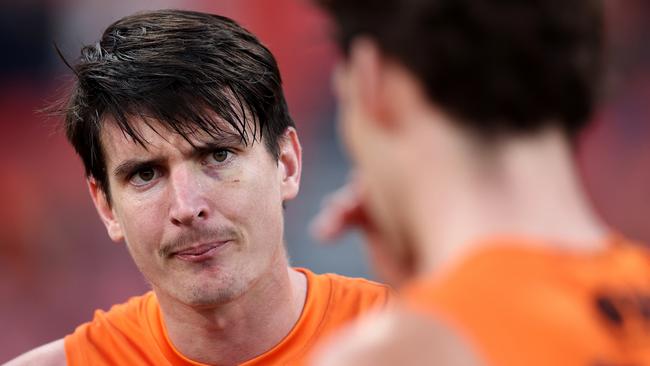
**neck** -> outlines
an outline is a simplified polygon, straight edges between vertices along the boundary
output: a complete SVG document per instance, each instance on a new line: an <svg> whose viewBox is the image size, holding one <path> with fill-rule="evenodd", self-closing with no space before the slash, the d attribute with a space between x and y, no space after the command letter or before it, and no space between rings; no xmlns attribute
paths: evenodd
<svg viewBox="0 0 650 366"><path fill-rule="evenodd" d="M274 264L274 269L260 278L244 295L228 303L206 309L198 309L179 302L167 296L157 293L168 335L175 348L186 357L199 362L212 365L236 365L260 355L273 348L289 333L300 317L305 302L306 292L306 279L304 275L290 268L285 258L283 263Z"/></svg>
<svg viewBox="0 0 650 366"><path fill-rule="evenodd" d="M602 240L607 231L591 207L580 183L569 143L560 131L551 129L526 139L521 137L500 141L498 147L477 146L475 142L450 138L447 147L453 149L442 154L431 143L418 145L421 151L414 152L420 159L418 166L411 166L408 180L413 186L406 189L405 218L411 225L407 230L413 234L408 240L418 261L415 270L420 273L432 271L482 244L483 240L499 236L530 237L543 240L548 246L574 251L592 251L601 249L604 244ZM454 161L439 161L422 162L422 156L438 159L442 156L453 156ZM422 169L427 165L432 169ZM437 214L432 220L432 212Z"/></svg>

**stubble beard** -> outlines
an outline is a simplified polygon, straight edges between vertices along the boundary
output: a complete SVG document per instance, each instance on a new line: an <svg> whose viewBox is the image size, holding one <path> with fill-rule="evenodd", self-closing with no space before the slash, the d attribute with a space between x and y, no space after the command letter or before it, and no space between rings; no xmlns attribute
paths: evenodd
<svg viewBox="0 0 650 366"><path fill-rule="evenodd" d="M184 290L184 294L179 296L186 298L183 302L190 306L200 308L220 306L230 303L240 297L245 291L245 285L241 283L230 274L223 278L214 279L211 283L203 284L195 282L191 284Z"/></svg>

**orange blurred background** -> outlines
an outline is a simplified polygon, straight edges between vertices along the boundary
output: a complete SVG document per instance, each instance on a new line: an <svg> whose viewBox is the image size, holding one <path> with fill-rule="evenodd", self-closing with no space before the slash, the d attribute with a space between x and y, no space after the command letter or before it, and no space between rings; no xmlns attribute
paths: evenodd
<svg viewBox="0 0 650 366"><path fill-rule="evenodd" d="M323 247L308 237L307 224L317 210L322 196L344 182L348 166L336 138L334 121L335 109L330 90L329 74L336 58L326 19L305 0L237 0L219 1L197 0L112 0L24 0L10 4L0 3L0 210L0 323L4 330L0 334L0 363L33 347L70 333L77 325L92 318L93 309L108 307L146 290L147 286L130 259L124 245L110 242L86 192L81 162L67 144L56 120L45 118L36 111L61 94L61 88L71 76L57 57L52 45L55 41L68 59L75 59L82 44L97 42L104 28L122 16L144 9L179 8L213 12L231 17L259 36L278 59L291 112L298 126L304 149L304 171L300 197L287 207L287 244L293 265L310 267L318 272L332 271L355 276L369 276L358 236L348 236L339 247ZM650 241L650 102L650 3L643 0L607 1L608 66L603 103L594 118L596 123L585 134L579 149L581 168L597 209L613 227L632 238Z"/></svg>

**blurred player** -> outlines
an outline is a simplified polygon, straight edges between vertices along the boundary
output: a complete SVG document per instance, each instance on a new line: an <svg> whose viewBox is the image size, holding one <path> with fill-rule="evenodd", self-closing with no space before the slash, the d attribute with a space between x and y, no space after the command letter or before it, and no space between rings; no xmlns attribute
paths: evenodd
<svg viewBox="0 0 650 366"><path fill-rule="evenodd" d="M585 126L595 104L601 57L602 14L599 1L575 0L490 1L486 0L321 0L322 5L336 21L338 41L345 55L334 77L340 110L340 130L357 169L354 181L331 199L314 225L320 237L333 237L351 225L361 227L369 236L371 254L381 275L402 286L402 306L347 331L319 356L317 365L493 364L498 365L650 365L650 258L646 249L617 235L597 217L582 188L572 153L577 136Z"/></svg>
<svg viewBox="0 0 650 366"><path fill-rule="evenodd" d="M76 83L64 108L66 134L85 164L90 194L111 239L126 242L130 255L154 290L104 312L98 311L91 322L81 325L71 335L32 351L9 363L12 365L300 365L315 342L336 327L387 299L387 287L366 281L333 275L316 275L307 270L289 267L283 239L283 203L297 196L301 169L301 146L287 109L275 58L254 36L229 19L214 15L183 11L165 10L127 16L108 27L99 43L81 48L81 60L74 68Z"/></svg>

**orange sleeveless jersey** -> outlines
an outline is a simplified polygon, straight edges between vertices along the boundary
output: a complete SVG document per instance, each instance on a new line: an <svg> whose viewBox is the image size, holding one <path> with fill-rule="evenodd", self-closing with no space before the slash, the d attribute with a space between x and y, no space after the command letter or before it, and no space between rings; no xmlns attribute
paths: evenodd
<svg viewBox="0 0 650 366"><path fill-rule="evenodd" d="M131 366L146 365L203 365L185 357L177 351L171 343L164 327L158 302L154 293L150 292L142 296L132 298L126 303L113 306L109 312L96 311L93 320L78 327L74 333L65 337L65 349L68 366L85 365L127 365ZM303 365L309 352L317 341L341 325L348 322L374 307L383 305L388 301L389 291L386 286L362 279L354 279L332 274L317 275L305 269L297 269L307 276L307 296L304 309L298 321L290 333L275 347L263 354L242 364L246 366L263 365Z"/></svg>
<svg viewBox="0 0 650 366"><path fill-rule="evenodd" d="M482 249L466 257L457 264L434 276L413 282L404 292L407 303L419 311L423 311L451 326L467 339L481 357L491 365L591 365L650 365L650 251L614 237L603 252L591 254L580 254L543 248L543 243L526 240L501 240L487 243Z"/></svg>

